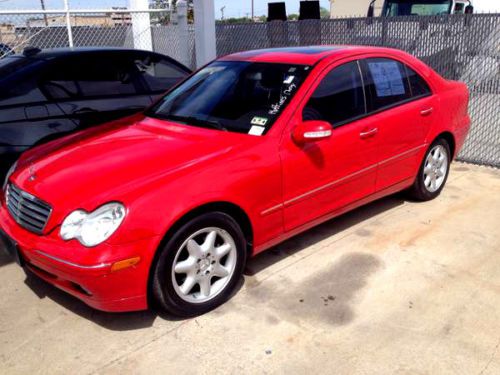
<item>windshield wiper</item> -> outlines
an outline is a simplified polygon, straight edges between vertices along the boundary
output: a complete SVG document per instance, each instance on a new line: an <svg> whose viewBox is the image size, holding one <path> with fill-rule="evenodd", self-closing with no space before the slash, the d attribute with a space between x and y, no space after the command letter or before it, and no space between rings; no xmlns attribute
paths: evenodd
<svg viewBox="0 0 500 375"><path fill-rule="evenodd" d="M218 122L214 120L207 120L203 119L193 116L185 116L173 115L169 114L161 117L163 118L181 122L189 125L189 124L198 125L224 131L227 131L227 128L226 128Z"/></svg>

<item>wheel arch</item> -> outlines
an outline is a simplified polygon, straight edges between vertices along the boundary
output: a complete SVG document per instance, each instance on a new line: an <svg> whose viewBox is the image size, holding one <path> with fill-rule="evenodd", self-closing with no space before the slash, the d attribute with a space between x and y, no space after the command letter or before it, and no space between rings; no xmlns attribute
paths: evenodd
<svg viewBox="0 0 500 375"><path fill-rule="evenodd" d="M452 161L455 157L456 147L456 143L455 138L452 133L448 131L444 131L439 134L435 137L435 140L439 139L443 139L446 140L450 148L451 157Z"/></svg>
<svg viewBox="0 0 500 375"><path fill-rule="evenodd" d="M239 206L233 203L225 201L213 201L215 202L206 203L193 208L181 216L172 224L164 235L157 248L150 266L149 271L147 289L148 306L153 306L154 300L152 291L153 277L153 271L158 259L160 253L158 250L163 247L174 232L190 220L202 214L213 212L220 212L225 213L232 217L240 226L246 239L247 247L247 257L251 255L253 248L253 227L250 219L247 213Z"/></svg>

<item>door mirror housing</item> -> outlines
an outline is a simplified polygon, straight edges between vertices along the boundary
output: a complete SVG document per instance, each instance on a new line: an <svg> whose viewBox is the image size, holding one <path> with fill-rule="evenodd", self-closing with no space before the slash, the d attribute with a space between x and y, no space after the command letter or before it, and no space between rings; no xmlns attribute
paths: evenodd
<svg viewBox="0 0 500 375"><path fill-rule="evenodd" d="M298 144L303 144L309 142L313 142L328 138L332 135L332 128L329 122L317 120L313 120L311 121L305 121L294 128L292 135L293 140Z"/></svg>

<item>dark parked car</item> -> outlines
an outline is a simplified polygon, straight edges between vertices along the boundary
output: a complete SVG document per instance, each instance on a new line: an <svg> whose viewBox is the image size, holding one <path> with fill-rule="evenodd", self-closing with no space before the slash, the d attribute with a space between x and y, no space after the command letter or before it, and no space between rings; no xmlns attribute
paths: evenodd
<svg viewBox="0 0 500 375"><path fill-rule="evenodd" d="M189 69L171 58L160 54L146 51L105 48L65 49L43 50L29 48L22 54L13 54L0 59L0 180L12 163L18 158L19 154L31 147L54 139L75 131L139 112L151 104L156 97L190 74Z"/></svg>

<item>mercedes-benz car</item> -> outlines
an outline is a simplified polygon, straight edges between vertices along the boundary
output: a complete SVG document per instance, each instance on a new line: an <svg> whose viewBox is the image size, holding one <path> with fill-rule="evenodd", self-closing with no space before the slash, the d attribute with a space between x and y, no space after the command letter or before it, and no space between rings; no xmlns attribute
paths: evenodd
<svg viewBox="0 0 500 375"><path fill-rule="evenodd" d="M23 267L97 309L109 311L142 310L154 304L169 312L184 317L205 313L226 301L234 292L248 259L288 238L365 203L406 189L417 200L436 199L445 185L451 162L462 146L469 128L468 91L465 84L444 79L419 60L401 51L381 48L346 46L316 46L249 51L226 56L209 64L172 89L145 112L56 140L26 152L9 171L0 200L0 224L4 245Z"/></svg>

